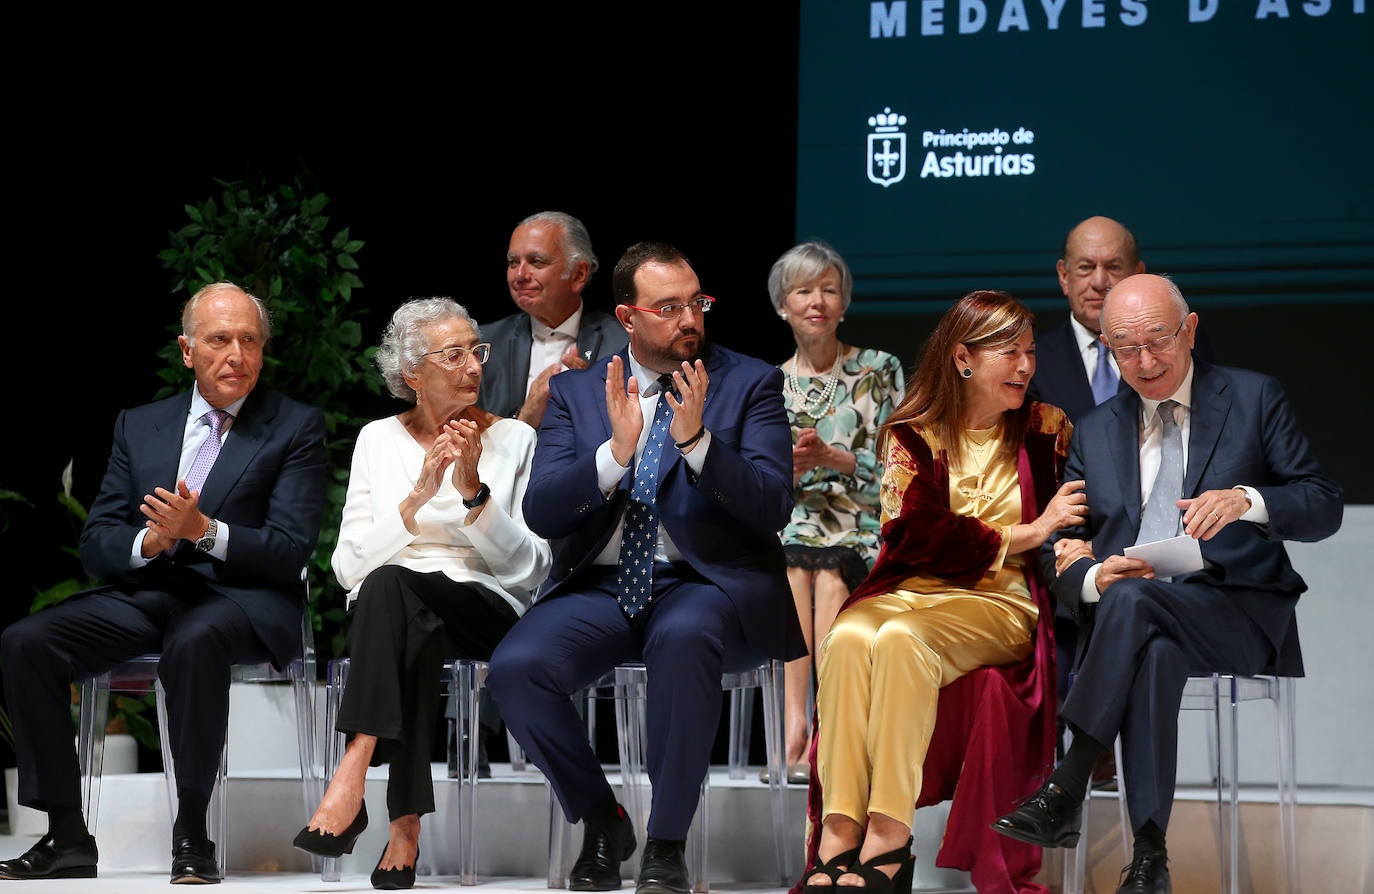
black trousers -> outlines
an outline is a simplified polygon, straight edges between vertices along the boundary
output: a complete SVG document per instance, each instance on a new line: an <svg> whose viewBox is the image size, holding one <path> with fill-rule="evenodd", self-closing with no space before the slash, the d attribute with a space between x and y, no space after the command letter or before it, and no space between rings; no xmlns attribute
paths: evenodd
<svg viewBox="0 0 1374 894"><path fill-rule="evenodd" d="M379 739L371 765L390 763L387 797L389 819L435 811L430 765L443 661L452 658L489 659L496 645L517 620L517 614L500 595L480 585L456 582L441 573L423 574L400 566L384 565L367 576L350 611L351 624L348 634L351 666L336 725L338 732L371 734Z"/></svg>
<svg viewBox="0 0 1374 894"><path fill-rule="evenodd" d="M737 612L726 594L684 563L654 566L654 602L629 620L614 595L616 569L593 569L578 582L578 589L536 603L498 648L487 681L513 734L551 783L569 822L579 822L590 809L614 796L570 698L619 663L642 659L647 669L647 770L653 787L648 835L662 839L685 840L695 811L720 716L722 672L760 664L760 658L749 654Z"/></svg>
<svg viewBox="0 0 1374 894"><path fill-rule="evenodd" d="M37 809L82 808L79 773L70 708L70 684L102 673L119 663L142 654L160 652L158 674L166 693L170 743L179 788L191 789L209 799L225 742L231 664L270 661L266 647L258 640L244 611L230 599L214 593L108 589L81 594L10 625L0 638L6 696L16 735L20 803Z"/></svg>
<svg viewBox="0 0 1374 894"><path fill-rule="evenodd" d="M1166 830L1173 801L1177 759L1177 724L1182 692L1189 675L1217 673L1259 674L1272 664L1275 652L1266 636L1238 606L1247 595L1198 583L1124 579L1107 588L1098 607L1074 684L1062 708L1063 718L1109 748L1119 733L1122 739L1123 775L1133 830L1151 820Z"/></svg>

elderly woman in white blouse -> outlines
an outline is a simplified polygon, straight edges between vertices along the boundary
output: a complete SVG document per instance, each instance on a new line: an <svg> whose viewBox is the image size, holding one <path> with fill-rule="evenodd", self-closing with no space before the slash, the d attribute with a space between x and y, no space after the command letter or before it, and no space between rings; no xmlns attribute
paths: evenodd
<svg viewBox="0 0 1374 894"><path fill-rule="evenodd" d="M367 822L363 796L367 766L390 762L388 788L389 842L372 876L373 887L393 889L413 886L421 816L434 810L430 757L443 659L458 657L485 659L526 608L531 593L550 571L550 546L526 527L521 508L536 442L535 430L519 420L496 417L474 406L490 346L479 342L478 328L464 308L448 298L410 300L395 311L375 359L392 393L415 406L364 426L358 437L333 565L338 580L349 592L351 670L336 729L352 736L316 814L294 842L300 848L327 857L349 852Z"/></svg>

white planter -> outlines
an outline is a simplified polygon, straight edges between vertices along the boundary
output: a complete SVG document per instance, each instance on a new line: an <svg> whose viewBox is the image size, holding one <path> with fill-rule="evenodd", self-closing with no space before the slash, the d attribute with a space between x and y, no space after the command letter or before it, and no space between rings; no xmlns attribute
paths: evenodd
<svg viewBox="0 0 1374 894"><path fill-rule="evenodd" d="M4 769L10 832L11 836L41 836L47 832L48 827L47 814L42 811L18 805L18 769L13 767Z"/></svg>
<svg viewBox="0 0 1374 894"><path fill-rule="evenodd" d="M104 751L102 765L102 775L137 773L137 742L131 734L123 733L111 734L107 733L104 739Z"/></svg>

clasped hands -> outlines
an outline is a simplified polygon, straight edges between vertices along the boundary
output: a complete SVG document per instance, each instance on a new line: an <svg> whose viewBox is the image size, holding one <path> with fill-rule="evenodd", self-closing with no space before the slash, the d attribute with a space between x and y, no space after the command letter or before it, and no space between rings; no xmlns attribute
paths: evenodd
<svg viewBox="0 0 1374 894"><path fill-rule="evenodd" d="M606 383L606 403L612 430L610 445L612 457L621 466L629 466L633 459L645 421L639 400L639 382L631 375L624 386L624 360L616 354L608 365ZM674 414L669 429L669 436L674 443L681 443L693 438L701 431L704 403L708 388L709 378L702 362L698 360L691 364L684 362L672 374L677 397L670 392L664 396ZM700 441L681 450L685 454L690 453Z"/></svg>
<svg viewBox="0 0 1374 894"><path fill-rule="evenodd" d="M146 530L140 549L143 558L150 558L175 546L179 540L197 541L207 530L211 520L198 509L199 492L190 490L183 479L177 482L175 493L161 487L155 488L154 494L146 494L140 509L147 519Z"/></svg>
<svg viewBox="0 0 1374 894"><path fill-rule="evenodd" d="M416 512L433 498L441 485L445 472L452 466L451 477L455 488L464 500L473 500L481 486L478 465L482 450L479 427L473 421L465 419L447 421L426 452L416 484L399 508L405 527L412 533L418 532L414 519Z"/></svg>
<svg viewBox="0 0 1374 894"><path fill-rule="evenodd" d="M546 410L549 393L549 379L566 369L586 369L589 363L579 354L577 345L573 344L564 353L556 363L552 364L537 375L529 387L525 402L517 412L516 418L538 429Z"/></svg>
<svg viewBox="0 0 1374 894"><path fill-rule="evenodd" d="M1195 539L1210 540L1226 526L1240 518L1250 507L1250 499L1244 490L1236 488L1205 491L1197 497L1175 501L1178 508L1183 510L1184 533ZM1151 579L1155 576L1153 568L1144 560L1115 555L1105 558L1097 572L1095 583L1099 594L1120 579L1131 577ZM1061 574L1076 561L1083 558L1094 559L1091 542L1066 537L1054 543L1056 573Z"/></svg>

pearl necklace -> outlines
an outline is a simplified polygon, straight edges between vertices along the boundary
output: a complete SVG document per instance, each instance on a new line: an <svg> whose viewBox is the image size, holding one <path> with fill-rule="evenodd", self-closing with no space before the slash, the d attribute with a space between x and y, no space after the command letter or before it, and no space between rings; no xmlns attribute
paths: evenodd
<svg viewBox="0 0 1374 894"><path fill-rule="evenodd" d="M829 407L838 387L838 372L841 366L844 352L842 345L837 344L835 359L829 371L824 377L820 394L814 400L804 400L805 392L801 387L796 371L799 363L798 353L794 352L792 359L792 370L787 376L786 382L789 393L804 399L798 412L815 418L821 410Z"/></svg>

